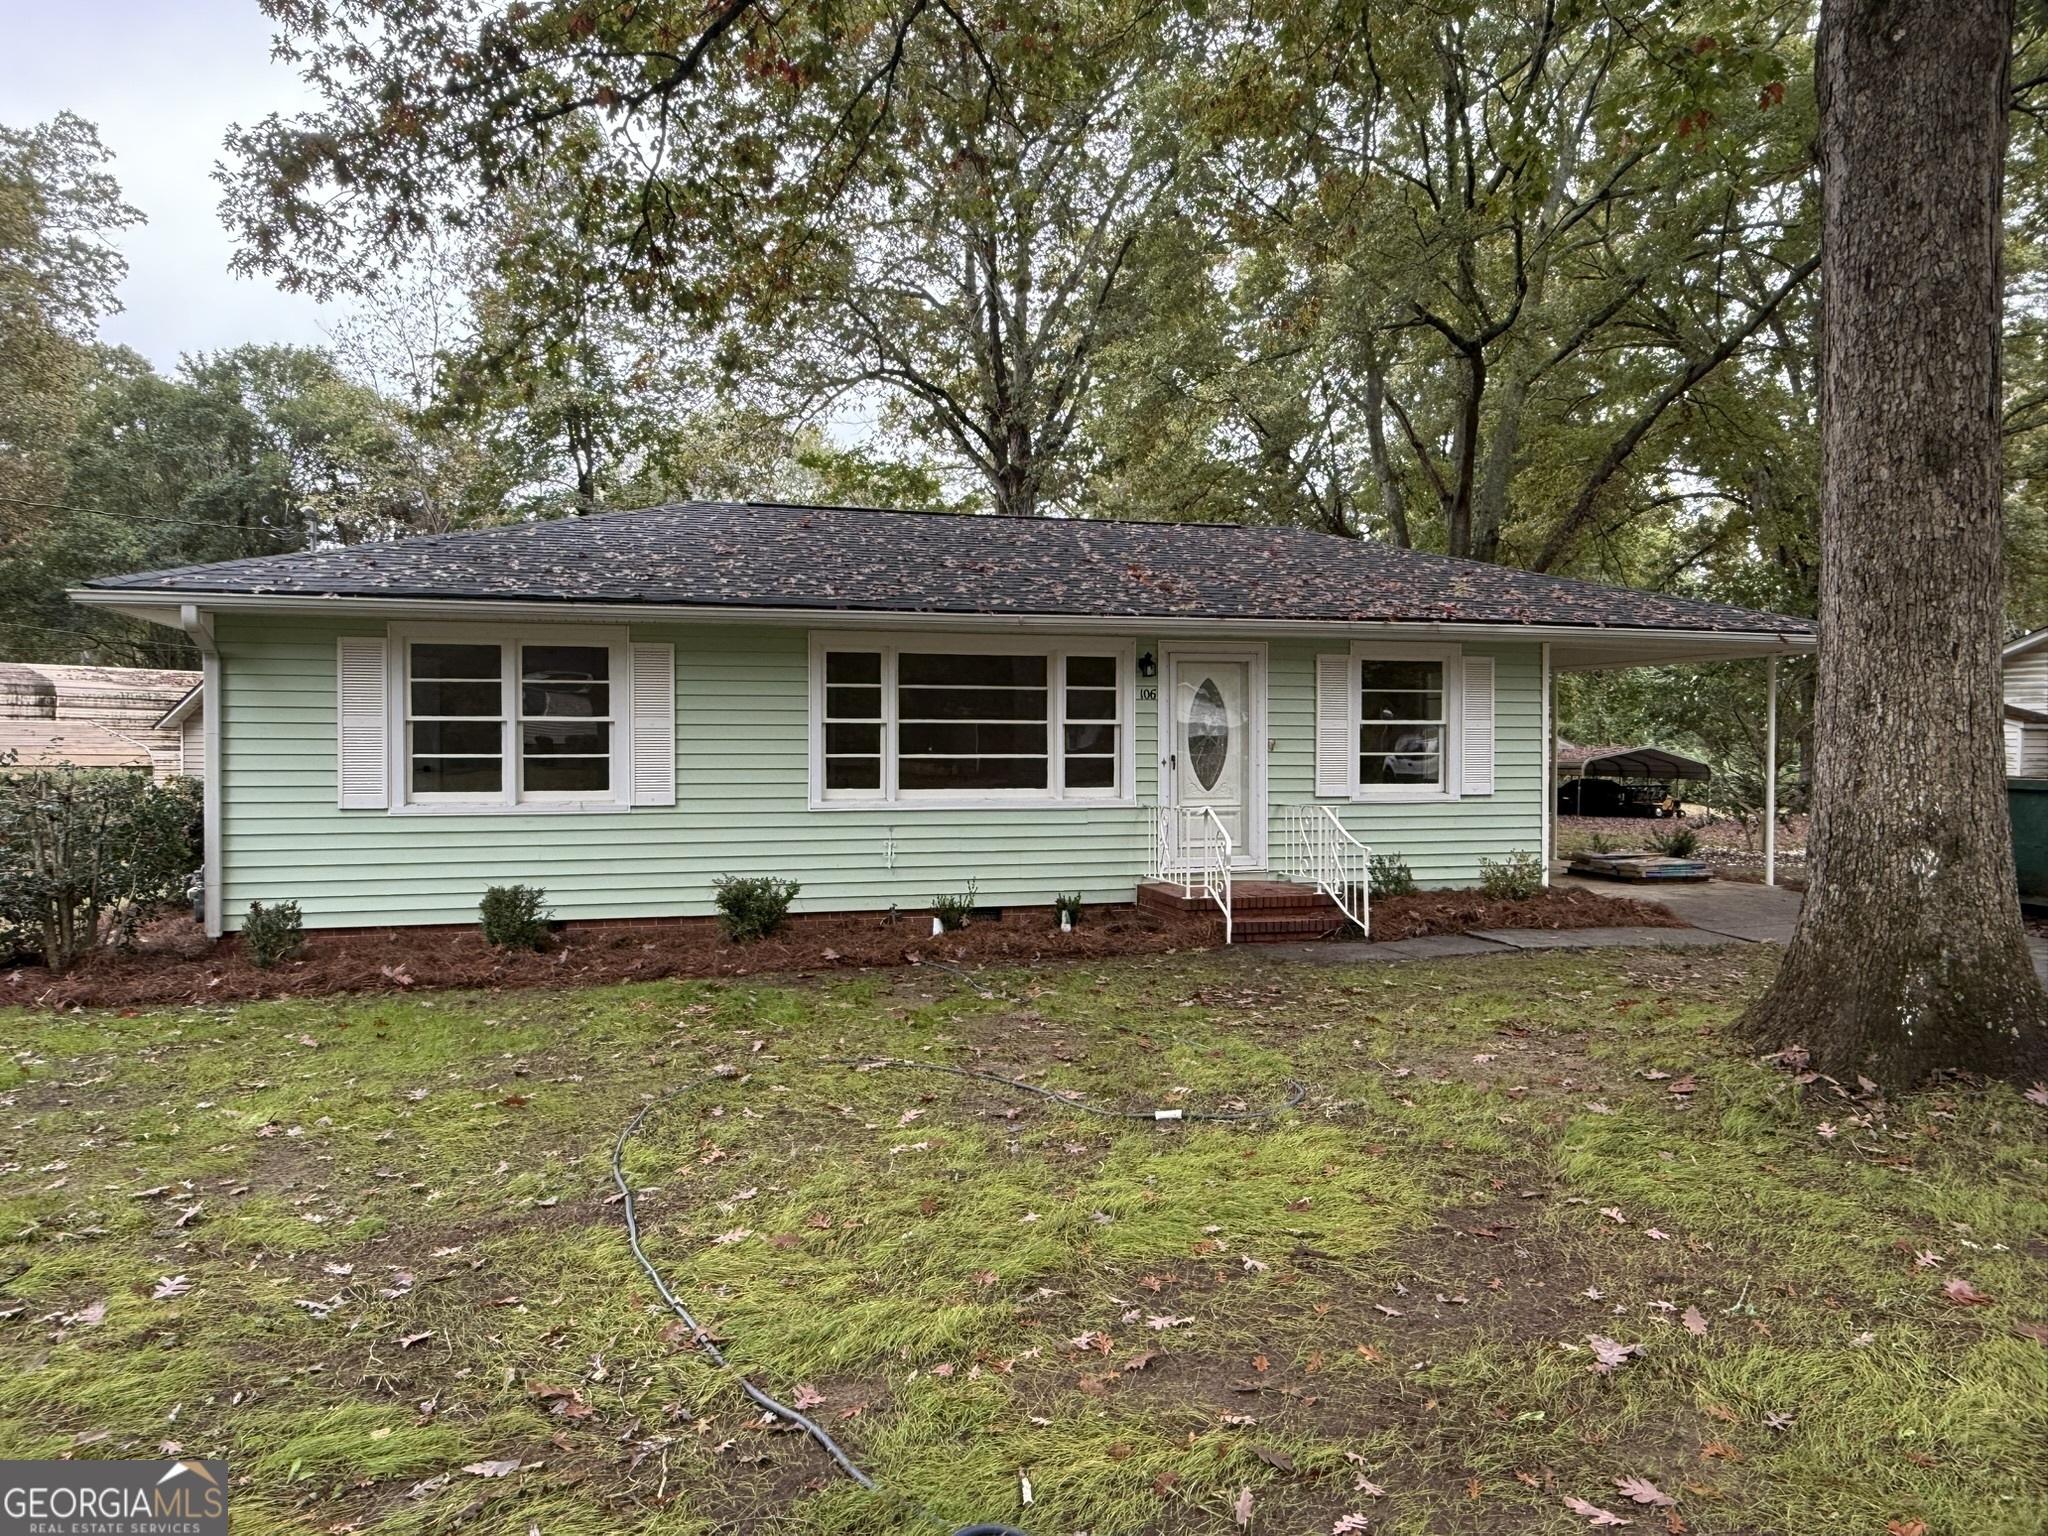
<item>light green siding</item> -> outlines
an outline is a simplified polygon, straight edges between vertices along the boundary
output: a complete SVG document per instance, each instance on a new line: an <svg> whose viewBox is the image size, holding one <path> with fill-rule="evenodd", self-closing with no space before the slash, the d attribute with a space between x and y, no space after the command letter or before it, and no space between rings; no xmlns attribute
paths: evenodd
<svg viewBox="0 0 2048 1536"><path fill-rule="evenodd" d="M222 913L234 929L251 901L297 900L310 927L470 922L486 885L541 884L560 917L582 919L711 913L711 881L723 873L781 875L804 883L798 911L918 908L976 878L984 904L1042 904L1075 889L1089 902L1130 900L1144 869L1157 782L1156 703L1139 702L1135 724L1139 808L1073 805L1002 809L808 810L808 636L799 628L632 625L632 639L674 643L677 660L677 805L573 814L398 815L336 808L336 638L382 632L382 623L221 615L216 628L220 653ZM1481 857L1537 846L1540 833L1540 670L1537 646L1467 648L1497 657L1497 789L1493 797L1427 805L1339 805L1346 823L1377 850L1402 853L1423 883L1471 884ZM1272 643L1269 673L1269 801L1274 807L1313 798L1314 654L1345 644Z"/></svg>

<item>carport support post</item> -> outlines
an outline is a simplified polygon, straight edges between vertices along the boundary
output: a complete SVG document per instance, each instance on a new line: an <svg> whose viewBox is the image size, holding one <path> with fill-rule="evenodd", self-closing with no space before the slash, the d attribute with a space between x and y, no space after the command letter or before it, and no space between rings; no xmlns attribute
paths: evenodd
<svg viewBox="0 0 2048 1536"><path fill-rule="evenodd" d="M1765 819L1764 838L1765 867L1764 882L1766 886L1774 886L1776 871L1776 840L1775 835L1777 772L1777 712L1778 696L1777 681L1778 659L1774 655L1767 660L1767 718L1765 763L1764 810Z"/></svg>

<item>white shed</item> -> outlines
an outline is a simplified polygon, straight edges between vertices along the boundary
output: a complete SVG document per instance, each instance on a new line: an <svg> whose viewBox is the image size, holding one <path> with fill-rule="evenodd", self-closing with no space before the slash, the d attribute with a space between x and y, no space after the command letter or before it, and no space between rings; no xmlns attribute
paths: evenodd
<svg viewBox="0 0 2048 1536"><path fill-rule="evenodd" d="M2006 646L2003 652L2003 696L2006 707L2004 726L2006 770L2009 777L2048 778L2048 628L2027 635Z"/></svg>

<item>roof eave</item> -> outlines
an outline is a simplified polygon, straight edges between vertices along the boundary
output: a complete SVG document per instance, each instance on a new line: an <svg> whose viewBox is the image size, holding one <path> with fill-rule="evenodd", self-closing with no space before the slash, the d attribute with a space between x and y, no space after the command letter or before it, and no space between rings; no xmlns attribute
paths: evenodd
<svg viewBox="0 0 2048 1536"><path fill-rule="evenodd" d="M1082 633L1135 629L1165 637L1226 632L1251 638L1320 635L1359 638L1390 636L1484 642L1508 639L1551 644L1553 669L1567 671L1802 654L1815 649L1815 635L1803 631L1682 629L1673 627L1416 620L1335 620L1128 614L1018 614L710 604L605 603L533 599L176 592L153 602L152 595L124 589L84 588L69 593L75 602L181 628L180 608L195 606L202 611L308 615L373 614L387 618L463 618L588 623L745 624L810 628Z"/></svg>

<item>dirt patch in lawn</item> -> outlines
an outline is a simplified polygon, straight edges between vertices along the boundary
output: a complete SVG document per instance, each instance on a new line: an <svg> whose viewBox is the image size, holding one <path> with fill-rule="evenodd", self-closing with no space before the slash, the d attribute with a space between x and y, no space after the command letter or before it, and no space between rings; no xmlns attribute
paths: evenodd
<svg viewBox="0 0 2048 1536"><path fill-rule="evenodd" d="M1057 931L1043 909L1016 908L938 938L919 930L929 919L915 914L893 921L873 914L801 915L767 939L736 945L708 921L571 928L540 952L494 951L477 931L417 928L366 932L313 932L298 956L268 970L253 965L236 938L212 941L187 917L170 918L145 930L135 950L93 953L62 976L28 965L0 978L0 1003L51 1008L132 1007L447 988L573 986L682 977L705 978L909 966L928 960L966 966L1115 958L1203 949L1222 943L1221 919L1124 907L1090 908L1074 932ZM1471 929L1684 925L1657 904L1581 890L1553 889L1521 902L1489 898L1477 891L1440 891L1374 900L1371 925L1377 941L1458 933Z"/></svg>
<svg viewBox="0 0 2048 1536"><path fill-rule="evenodd" d="M1383 941L1503 929L1577 929L1626 926L1683 927L1682 921L1661 904L1578 889L1552 888L1524 901L1491 898L1476 890L1430 891L1372 900L1370 917L1373 940Z"/></svg>

